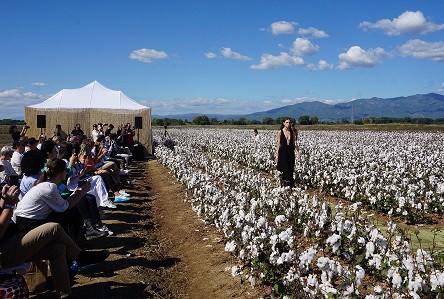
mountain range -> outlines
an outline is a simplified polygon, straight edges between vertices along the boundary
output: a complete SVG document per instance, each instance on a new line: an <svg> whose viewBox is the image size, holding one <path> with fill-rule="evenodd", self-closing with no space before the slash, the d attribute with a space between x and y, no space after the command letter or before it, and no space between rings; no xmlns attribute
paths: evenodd
<svg viewBox="0 0 444 299"><path fill-rule="evenodd" d="M388 98L379 98L375 97L367 99L358 99L345 103L331 104L327 104L317 101L299 103L256 113L239 115L205 114L210 118L216 118L220 120L226 120L244 118L252 120L261 120L266 117L270 117L274 119L280 117L292 117L296 119L302 116L315 116L321 121L327 121L334 122L345 119L350 121L361 118L376 117L402 118L406 117L417 118L430 118L435 119L440 118L444 118L444 95L433 93L427 94L420 94L402 97ZM193 113L187 114L163 116L153 115L153 118L172 118L192 121L194 117L203 114Z"/></svg>

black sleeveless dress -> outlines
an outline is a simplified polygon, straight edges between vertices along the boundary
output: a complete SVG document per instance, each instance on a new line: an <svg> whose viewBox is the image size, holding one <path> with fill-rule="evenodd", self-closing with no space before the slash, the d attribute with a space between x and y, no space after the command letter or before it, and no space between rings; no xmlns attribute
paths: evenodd
<svg viewBox="0 0 444 299"><path fill-rule="evenodd" d="M280 141L280 146L278 155L277 170L281 172L281 184L287 186L294 187L294 178L293 176L295 164L295 153L294 138L294 134L292 130L290 130L290 144L287 144L287 139L286 141L285 134L281 128Z"/></svg>

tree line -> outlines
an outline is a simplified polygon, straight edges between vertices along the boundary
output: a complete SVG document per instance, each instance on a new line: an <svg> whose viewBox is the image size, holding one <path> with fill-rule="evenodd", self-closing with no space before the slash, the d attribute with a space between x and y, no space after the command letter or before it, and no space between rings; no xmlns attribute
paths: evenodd
<svg viewBox="0 0 444 299"><path fill-rule="evenodd" d="M345 118L338 121L321 121L315 116L304 115L297 118L298 119L290 117L292 121L302 125L331 124L349 124L351 123L356 125L373 124L388 124L392 123L407 124L444 124L444 118L433 119L431 118L416 118L406 117L402 118L380 117L374 117L362 118L351 120ZM286 117L270 118L272 117L265 117L260 120L253 120L245 118L226 120L220 120L216 118L210 118L205 115L200 115L194 117L191 121L179 119L167 118L155 118L151 121L153 126L170 126L193 125L253 125L257 124L268 125L278 125L282 123Z"/></svg>

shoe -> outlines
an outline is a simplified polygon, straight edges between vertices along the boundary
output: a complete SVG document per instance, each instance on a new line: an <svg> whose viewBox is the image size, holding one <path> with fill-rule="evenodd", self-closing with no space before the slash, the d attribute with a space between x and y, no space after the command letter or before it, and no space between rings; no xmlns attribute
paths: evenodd
<svg viewBox="0 0 444 299"><path fill-rule="evenodd" d="M131 195L128 193L123 189L119 191L119 193L121 196L128 197Z"/></svg>
<svg viewBox="0 0 444 299"><path fill-rule="evenodd" d="M130 170L120 170L119 174L122 175L127 175L129 171Z"/></svg>
<svg viewBox="0 0 444 299"><path fill-rule="evenodd" d="M114 231L113 233L106 225L102 225L101 227L97 227L96 226L97 230L104 232L105 232L110 236L114 235Z"/></svg>
<svg viewBox="0 0 444 299"><path fill-rule="evenodd" d="M81 269L85 269L85 267L89 267L99 263L102 262L108 258L110 254L109 250L92 251L88 251L84 250L77 256L76 261L76 263L80 270Z"/></svg>
<svg viewBox="0 0 444 299"><path fill-rule="evenodd" d="M96 238L103 237L108 235L107 233L99 230L93 227L88 227L90 228L85 229L85 237L88 239L92 238Z"/></svg>
<svg viewBox="0 0 444 299"><path fill-rule="evenodd" d="M125 202L129 201L130 199L129 197L121 196L116 196L114 199L114 203L118 203Z"/></svg>
<svg viewBox="0 0 444 299"><path fill-rule="evenodd" d="M102 207L104 207L112 209L116 209L117 207L117 206L113 204L111 200L110 200L106 201L107 202L101 204Z"/></svg>
<svg viewBox="0 0 444 299"><path fill-rule="evenodd" d="M107 233L97 230L93 224L90 220L85 220L85 237L88 239L100 237L106 236L107 234Z"/></svg>

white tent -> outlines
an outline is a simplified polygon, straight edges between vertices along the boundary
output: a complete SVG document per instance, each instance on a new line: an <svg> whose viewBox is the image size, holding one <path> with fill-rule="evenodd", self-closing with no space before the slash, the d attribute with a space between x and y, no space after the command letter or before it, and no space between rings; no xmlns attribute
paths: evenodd
<svg viewBox="0 0 444 299"><path fill-rule="evenodd" d="M37 137L40 133L40 128L37 128L37 115L45 115L46 122L45 127L46 135L51 136L54 129L57 124L61 124L64 131L70 133L76 123L80 123L86 135L89 136L94 123L102 122L114 125L116 129L121 124L129 123L135 125L135 118L138 117L142 119L142 128L138 129L135 138L139 138L139 143L145 146L149 153L152 153L151 142L151 109L136 102L130 98L121 91L112 90L104 86L97 81L94 81L89 84L77 89L62 89L57 93L41 103L25 107L25 121L31 128L28 135Z"/></svg>
<svg viewBox="0 0 444 299"><path fill-rule="evenodd" d="M83 87L75 89L63 89L48 99L41 103L29 106L30 108L43 109L48 109L93 108L119 109L134 110L144 109L148 108L134 101L121 91L112 90L104 86L97 81L94 81Z"/></svg>

